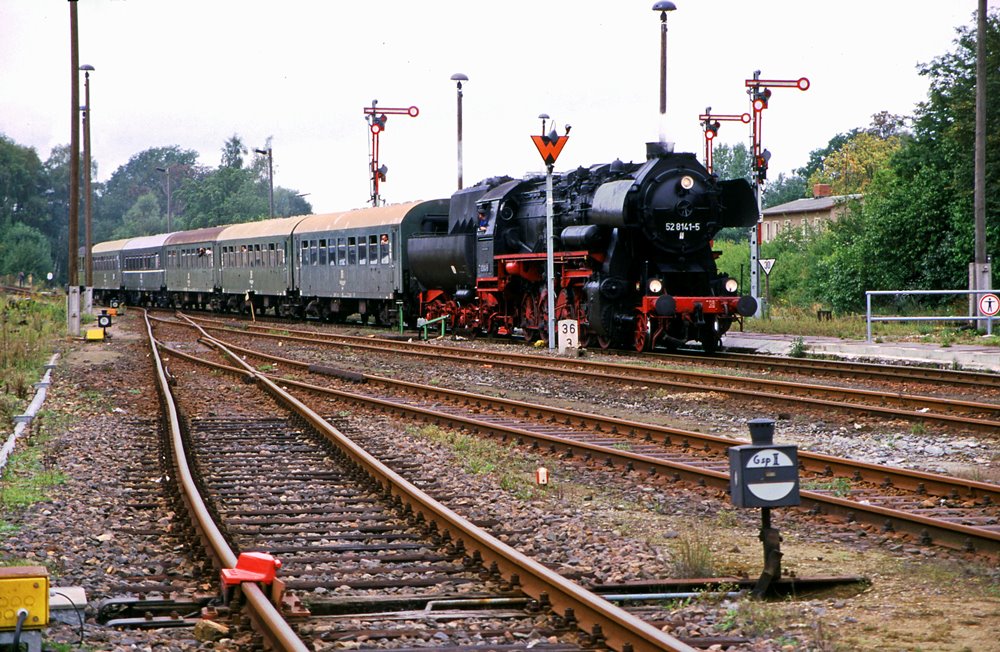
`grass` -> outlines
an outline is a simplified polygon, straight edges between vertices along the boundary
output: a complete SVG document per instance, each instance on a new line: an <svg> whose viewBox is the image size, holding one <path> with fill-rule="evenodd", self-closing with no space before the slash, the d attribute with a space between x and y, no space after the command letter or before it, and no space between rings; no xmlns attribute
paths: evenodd
<svg viewBox="0 0 1000 652"><path fill-rule="evenodd" d="M845 497L849 495L851 490L851 482L846 478L837 478L829 480L814 480L802 483L801 488L807 490L830 491L835 497Z"/></svg>
<svg viewBox="0 0 1000 652"><path fill-rule="evenodd" d="M0 422L7 423L26 406L34 390L33 384L40 379L44 371L44 367L52 353L52 343L64 336L65 324L65 307L60 301L52 299L40 300L10 297L0 294Z"/></svg>
<svg viewBox="0 0 1000 652"><path fill-rule="evenodd" d="M49 438L45 436L34 436L27 439L27 446L19 447L17 454L10 457L4 471L2 482L0 486L0 507L7 509L22 507L47 499L48 491L65 483L65 477L61 471L49 468L45 456L45 448Z"/></svg>
<svg viewBox="0 0 1000 652"><path fill-rule="evenodd" d="M541 462L527 458L517 452L515 444L503 444L435 426L425 426L420 428L409 428L407 433L427 439L452 450L465 472L475 475L489 475L494 477L501 488L523 500L533 499L540 490L535 484L533 476L536 468L541 465Z"/></svg>
<svg viewBox="0 0 1000 652"><path fill-rule="evenodd" d="M680 578L698 578L711 577L715 575L715 561L712 549L712 538L708 533L698 529L692 529L687 533L680 536L673 542L672 548L674 576Z"/></svg>

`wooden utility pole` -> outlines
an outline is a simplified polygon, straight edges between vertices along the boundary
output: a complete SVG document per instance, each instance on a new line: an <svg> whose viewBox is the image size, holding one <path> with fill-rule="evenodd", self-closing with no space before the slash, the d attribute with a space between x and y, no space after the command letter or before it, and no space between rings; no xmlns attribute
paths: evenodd
<svg viewBox="0 0 1000 652"><path fill-rule="evenodd" d="M71 135L68 248L67 275L67 326L68 334L75 337L80 335L80 291L78 273L79 237L78 230L79 212L80 136L79 67L77 5L76 0L70 0L71 58Z"/></svg>

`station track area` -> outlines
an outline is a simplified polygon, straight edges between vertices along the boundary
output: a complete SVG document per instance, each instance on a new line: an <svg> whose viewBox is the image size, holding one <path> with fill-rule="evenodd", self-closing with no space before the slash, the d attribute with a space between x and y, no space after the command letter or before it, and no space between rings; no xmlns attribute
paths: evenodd
<svg viewBox="0 0 1000 652"><path fill-rule="evenodd" d="M743 369L724 374L693 370L688 367L659 363L663 356L626 358L630 363L601 360L585 360L524 353L511 350L498 351L327 333L242 323L235 326L211 319L194 318L209 331L231 333L244 331L264 337L319 346L344 347L375 352L391 351L439 362L446 360L458 364L489 365L514 370L546 371L578 378L580 382L615 382L632 385L638 383L659 390L685 392L720 392L738 401L766 401L786 406L804 406L811 410L836 411L848 414L865 414L888 419L898 419L930 426L971 430L993 436L1000 432L1000 393L986 381L969 386L969 373L938 374L934 384L934 393L908 393L903 389L887 389L884 375L873 388L859 387L855 384L819 384L810 381L777 379L763 375L752 375ZM897 381L924 381L923 372L915 371L909 376L895 375ZM809 360L798 362L799 373L813 369ZM819 361L818 369L829 369L829 365Z"/></svg>
<svg viewBox="0 0 1000 652"><path fill-rule="evenodd" d="M664 591L661 581L677 576L682 549L702 542L715 553L715 575L756 576L762 569L755 511L733 510L719 487L648 472L642 464L627 471L628 455L661 455L666 434L655 422L651 442L607 418L660 421L668 403L686 411L683 400L660 394L633 399L635 386L546 380L486 364L439 364L351 348L327 349L301 343L247 340L240 345L326 367L323 374L295 370L291 364L240 353L260 376L269 376L315 406L325 421L450 508L576 582L601 593ZM788 508L775 517L784 537L785 569L793 576L861 573L871 580L870 587L759 605L725 598L680 598L630 612L688 645L743 652L773 652L790 649L952 650L956 644L979 650L999 636L997 601L989 597L991 576L980 553L920 543L917 537L874 524ZM237 517L232 534L245 546L261 540L287 556L288 568L313 566L304 576L288 578L317 606L308 644L318 650L340 647L335 637L359 641L362 648L389 646L404 649L422 635L453 646L478 629L448 628L453 618L481 618L485 612L466 613L467 603L429 605L419 600L403 604L393 587L362 588L362 582L323 590L325 559L311 559L309 532L324 521L307 488L293 489L300 476L324 484L309 460L295 461L294 449L309 450L305 428L297 421L286 423L276 407L254 398L246 369L234 376L183 360L181 353L221 361L208 337L197 343L190 328L162 323L155 328L165 347L165 370L175 393L191 392L202 414L182 412L195 437L214 431L207 455L229 461L213 483ZM113 435L63 445L52 453L51 465L67 454L75 473L99 464L59 500L59 524L42 525L56 516L41 508L25 515L16 551L30 560L45 550L81 549L80 569L91 568L93 578L76 571L67 553L52 564L64 576L94 587L103 572L149 578L146 588L181 587L178 571L190 580L190 596L214 592L218 574L189 548L156 557L153 542L177 546L158 532L172 532L189 545L194 543L179 521L181 510L155 520L157 531L131 517L96 529L84 506L75 525L64 512L78 499L98 505L86 492L107 493L144 464L119 472L113 466L131 429L121 428ZM110 328L111 340L90 348L91 355L130 352L116 361L98 358L75 371L73 388L101 401L105 419L150 419L149 390L126 370L134 364L149 365L149 357L126 334L137 325L136 310ZM518 468L474 471L473 429L446 423L447 414L466 414L503 428L525 431L540 428L536 412L502 408L486 399L545 401L565 411L588 401L605 421L567 424L552 411L540 419L549 436L579 439L573 456L510 434L500 449ZM87 641L101 641L93 649L121 649L140 641L169 641L173 649L257 650L261 642L236 618L228 638L209 644L196 642L190 628L117 631L88 620ZM555 637L565 629L542 604L539 609L514 601L492 614L508 648L564 649ZM698 440L674 434L668 454L694 467L718 467L717 454ZM757 403L732 416L731 427L709 422L697 411L682 418L701 422L690 434L742 436L744 419L759 415ZM485 396L480 404L389 386L392 380L418 381L420 376L441 391L453 384ZM386 542L374 526L365 541L322 553L341 557L345 573ZM818 468L811 477L820 493L843 493L845 473ZM419 525L390 533L401 557L426 525ZM370 409L346 396L378 388L387 407ZM300 376L344 393L330 398L293 386ZM583 448L597 444L623 455L607 464L602 456L585 463ZM247 435L280 431L274 447L238 445ZM539 465L547 465L553 481L547 490L524 482ZM486 574L468 572L469 581L506 589L485 562ZM404 404L439 413L431 423L401 414ZM286 500L254 498L256 486L279 487ZM888 496L878 475L859 484ZM63 387L54 393L60 404L78 403ZM147 537L145 545L126 544L126 532ZM719 410L720 400L697 391L698 399ZM940 489L927 485L925 500L941 501ZM94 591L93 600L113 595L114 585ZM141 499L151 517L159 513L148 496ZM127 549L109 558L107 546L121 543ZM530 629L517 628L528 607ZM296 472L273 471L272 461ZM607 402L593 403L599 392L607 392ZM63 639L71 640L77 631L67 626ZM351 372L344 377L327 375L334 369Z"/></svg>
<svg viewBox="0 0 1000 652"><path fill-rule="evenodd" d="M337 381L325 394L357 403L378 406L389 411L528 444L554 453L653 474L671 481L685 480L726 490L729 480L726 450L744 441L568 410L377 377L352 375L346 377L355 385L347 388ZM907 531L925 545L934 543L1000 557L1000 486L904 469L894 469L803 451L800 455L804 486L814 488L802 492L804 506L817 514L836 515L848 520L864 520L890 530ZM285 370L281 378L287 385L318 392L317 384L329 385L321 376L341 373L313 362L274 356L226 342L227 348ZM306 374L288 374L289 370L302 370ZM361 385L355 384L360 380L372 381Z"/></svg>

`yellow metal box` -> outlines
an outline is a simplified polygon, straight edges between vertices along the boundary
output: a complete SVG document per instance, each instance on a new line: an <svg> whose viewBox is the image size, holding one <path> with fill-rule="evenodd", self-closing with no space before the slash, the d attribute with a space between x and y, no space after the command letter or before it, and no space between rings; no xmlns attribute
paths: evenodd
<svg viewBox="0 0 1000 652"><path fill-rule="evenodd" d="M85 339L89 341L90 340L103 340L105 336L104 328L97 328L95 329L87 329Z"/></svg>
<svg viewBox="0 0 1000 652"><path fill-rule="evenodd" d="M49 616L49 580L47 568L36 566L21 566L19 567L0 567L0 630L12 630L16 628L18 611L23 608L29 613L22 626L26 629L48 626Z"/></svg>

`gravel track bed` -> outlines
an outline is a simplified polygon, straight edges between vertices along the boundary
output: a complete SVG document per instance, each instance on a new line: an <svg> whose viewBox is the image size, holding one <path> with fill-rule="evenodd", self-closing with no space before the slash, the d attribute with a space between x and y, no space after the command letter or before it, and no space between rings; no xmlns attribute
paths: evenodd
<svg viewBox="0 0 1000 652"><path fill-rule="evenodd" d="M470 468L471 455L449 434L349 407L329 407L336 426L359 440L392 446L399 459L422 475L435 468L440 493L465 515L490 526L513 545L587 584L680 575L678 568L698 550L707 553L713 574L757 576L761 567L757 511L732 509L722 492L686 487L668 487L519 449L507 468ZM146 467L133 457L153 442L148 425L158 409L149 379L149 359L139 338L141 319L136 311L116 321L112 340L102 344L74 343L55 376L42 429L47 464L64 472L67 481L46 500L21 509L4 509L3 522L16 527L4 530L3 560L48 565L57 585L83 585L91 602L141 580L190 594L215 591L215 575L194 557L161 492L157 498L165 509L129 509L129 487ZM747 643L714 649L762 652L808 650L988 650L1000 636L1000 572L977 559L927 548L861 526L819 521L795 510L778 510L774 521L783 533L784 570L801 575L860 574L872 579L871 587L777 604L705 599L670 603L652 617L674 635L746 637ZM625 416L745 438L744 420L758 416L777 416L770 406L741 404L737 411L722 395L669 395L607 383L580 385L477 367L450 364L429 366L428 361L326 349L314 361L402 378L437 382L470 390ZM817 450L843 455L842 445L868 461L894 453L919 469L961 458L966 465L981 457L995 470L997 454L975 437L912 433L908 425L844 420L839 415L797 415L779 420L778 438ZM252 650L246 632L216 643L197 642L190 629L114 632L90 622L85 626L86 649L93 650ZM215 412L239 414L238 381L212 398ZM76 626L54 625L46 640L72 642L79 636ZM550 470L551 483L545 491L532 485L531 472L540 463ZM293 358L297 347L274 347ZM185 383L181 365L168 363ZM941 456L919 449L944 448Z"/></svg>

